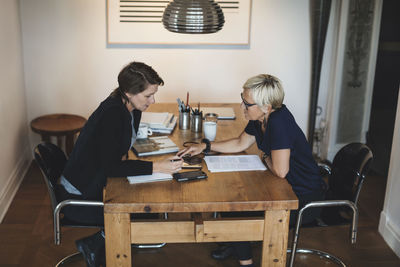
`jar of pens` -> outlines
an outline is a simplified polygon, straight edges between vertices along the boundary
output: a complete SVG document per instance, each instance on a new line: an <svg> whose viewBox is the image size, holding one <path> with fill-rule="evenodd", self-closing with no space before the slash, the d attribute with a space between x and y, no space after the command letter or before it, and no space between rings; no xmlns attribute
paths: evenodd
<svg viewBox="0 0 400 267"><path fill-rule="evenodd" d="M190 114L189 97L189 93L187 93L187 97L186 106L185 103L179 98L177 99L179 108L179 129L183 130L190 129Z"/></svg>
<svg viewBox="0 0 400 267"><path fill-rule="evenodd" d="M191 116L191 128L192 132L201 133L202 131L202 111L200 111L200 103L198 103L198 108L194 110L192 108L191 111L192 111Z"/></svg>
<svg viewBox="0 0 400 267"><path fill-rule="evenodd" d="M189 102L189 92L187 93L186 106L185 103L179 98L177 98L177 100L179 108L179 129L183 130L190 129L194 132L197 133L201 133L202 131L202 113L200 110L200 103L198 103L198 105L197 109L194 109L190 107Z"/></svg>

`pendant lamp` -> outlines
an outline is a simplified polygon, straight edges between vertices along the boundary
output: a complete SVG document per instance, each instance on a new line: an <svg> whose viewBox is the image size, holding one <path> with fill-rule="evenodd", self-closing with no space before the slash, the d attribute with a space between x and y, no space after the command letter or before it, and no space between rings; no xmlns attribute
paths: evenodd
<svg viewBox="0 0 400 267"><path fill-rule="evenodd" d="M162 21L165 28L172 32L178 33L197 34L214 33L222 29L225 21L221 7L213 0L175 0L170 2L164 11Z"/></svg>

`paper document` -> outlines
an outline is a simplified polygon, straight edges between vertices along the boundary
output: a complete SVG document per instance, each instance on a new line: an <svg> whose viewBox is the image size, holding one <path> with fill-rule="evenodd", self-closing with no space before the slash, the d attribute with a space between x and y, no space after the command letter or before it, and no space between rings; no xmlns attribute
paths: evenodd
<svg viewBox="0 0 400 267"><path fill-rule="evenodd" d="M151 182L164 181L168 180L172 180L172 175L163 173L153 173L152 175L148 175L132 176L128 176L127 178L130 184L146 183Z"/></svg>
<svg viewBox="0 0 400 267"><path fill-rule="evenodd" d="M168 118L169 113L167 112L144 112L142 113L141 122L146 123L147 123L151 126L149 127L162 127L166 122Z"/></svg>
<svg viewBox="0 0 400 267"><path fill-rule="evenodd" d="M267 169L260 159L257 155L239 155L235 156L206 156L204 159L210 172L225 172L242 171L265 170Z"/></svg>
<svg viewBox="0 0 400 267"><path fill-rule="evenodd" d="M177 122L177 118L173 113L163 112L143 112L142 115L141 119L141 123L147 123L154 133L163 133L170 134L173 130Z"/></svg>

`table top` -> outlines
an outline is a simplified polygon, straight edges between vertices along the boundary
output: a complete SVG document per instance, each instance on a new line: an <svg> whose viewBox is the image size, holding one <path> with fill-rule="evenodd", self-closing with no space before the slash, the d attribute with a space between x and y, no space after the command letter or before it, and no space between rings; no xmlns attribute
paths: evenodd
<svg viewBox="0 0 400 267"><path fill-rule="evenodd" d="M205 180L186 182L168 181L138 184L130 184L126 178L109 178L106 186L104 199L105 205L104 212L149 212L153 213L170 212L202 212L225 211L243 211L297 209L298 205L297 199L286 179L276 177L269 171L258 171L215 173L210 173L203 161L203 170L209 177ZM243 131L247 123L239 104L210 104L205 106L216 106L233 107L236 115L236 120L218 120L217 133L216 141L236 137ZM170 138L182 149L184 141L200 141L202 137L201 133L194 133L190 130L180 130L177 124ZM177 115L177 104L153 104L148 111L156 112L171 112ZM260 154L255 144L254 145L243 153L246 154ZM139 158L145 160L156 160L170 155L164 155ZM137 158L134 154L130 153L129 158Z"/></svg>
<svg viewBox="0 0 400 267"><path fill-rule="evenodd" d="M50 114L48 115L44 115L34 119L31 123L31 127L34 132L41 134L62 135L74 133L80 131L83 127L87 120L83 117L78 115L70 114Z"/></svg>

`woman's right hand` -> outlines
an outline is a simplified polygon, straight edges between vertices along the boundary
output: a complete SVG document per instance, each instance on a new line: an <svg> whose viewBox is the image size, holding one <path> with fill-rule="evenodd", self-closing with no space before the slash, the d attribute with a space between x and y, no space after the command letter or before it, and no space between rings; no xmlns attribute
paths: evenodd
<svg viewBox="0 0 400 267"><path fill-rule="evenodd" d="M177 172L180 171L183 163L183 160L180 158L176 157L172 157L167 159L153 162L153 173L157 172L161 173L165 173L172 174Z"/></svg>

